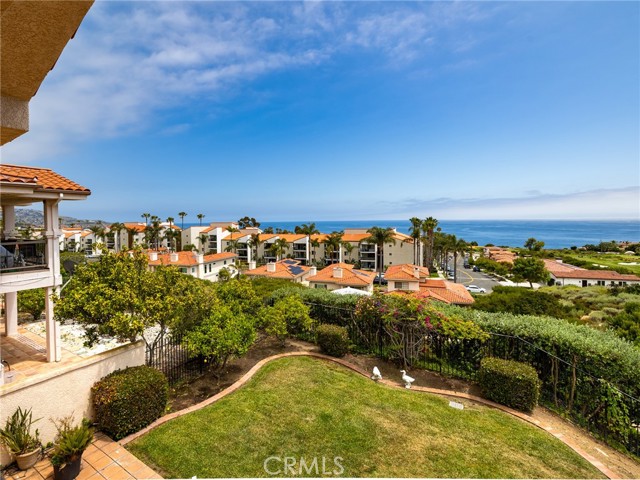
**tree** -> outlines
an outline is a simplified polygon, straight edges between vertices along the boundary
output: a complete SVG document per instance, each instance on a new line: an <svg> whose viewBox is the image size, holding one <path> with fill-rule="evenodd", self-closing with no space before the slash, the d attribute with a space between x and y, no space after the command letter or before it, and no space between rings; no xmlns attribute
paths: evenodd
<svg viewBox="0 0 640 480"><path fill-rule="evenodd" d="M281 260L284 253L288 250L289 244L286 239L282 238L277 238L271 246L270 250L276 257L277 260Z"/></svg>
<svg viewBox="0 0 640 480"><path fill-rule="evenodd" d="M468 244L462 239L456 239L455 235L452 235L452 239L451 246L453 252L454 258L454 282L457 282L457 258L458 254L463 253L468 249Z"/></svg>
<svg viewBox="0 0 640 480"><path fill-rule="evenodd" d="M354 249L354 245L349 242L342 242L341 245L345 252L347 257L350 257L351 254Z"/></svg>
<svg viewBox="0 0 640 480"><path fill-rule="evenodd" d="M151 216L151 214L149 213L144 213L140 215L145 219L145 224L148 225L149 219Z"/></svg>
<svg viewBox="0 0 640 480"><path fill-rule="evenodd" d="M524 257L522 258L518 258L513 262L512 274L516 282L526 281L529 282L531 288L533 288L532 282L545 283L549 280L549 273L545 267L544 261L538 258L532 257Z"/></svg>
<svg viewBox="0 0 640 480"><path fill-rule="evenodd" d="M135 236L138 233L136 228L134 227L128 227L124 229L127 231L128 237L128 246L129 250L133 249Z"/></svg>
<svg viewBox="0 0 640 480"><path fill-rule="evenodd" d="M126 226L122 223L118 222L114 222L110 227L110 231L114 233L114 248L117 253L121 250L121 242L120 235L122 231L126 229Z"/></svg>
<svg viewBox="0 0 640 480"><path fill-rule="evenodd" d="M182 211L178 213L178 217L179 215L181 219L181 229L184 230L184 218L188 215L186 212Z"/></svg>
<svg viewBox="0 0 640 480"><path fill-rule="evenodd" d="M25 312L32 314L34 320L39 320L45 308L45 290L41 288L24 290L18 292L18 311Z"/></svg>
<svg viewBox="0 0 640 480"><path fill-rule="evenodd" d="M341 232L334 231L326 237L324 241L325 247L325 251L326 255L329 259L329 263L335 263L333 256L336 253L338 253L338 262L340 257L339 253L341 249L343 233Z"/></svg>
<svg viewBox="0 0 640 480"><path fill-rule="evenodd" d="M287 335L305 333L310 331L313 322L310 316L310 310L297 295L289 295L276 301L273 307L266 307L262 309L261 316L266 334L277 337L284 344Z"/></svg>
<svg viewBox="0 0 640 480"><path fill-rule="evenodd" d="M198 240L200 244L200 248L201 248L203 254L205 253L206 243L207 245L208 239L208 235L205 233L200 233L198 236Z"/></svg>
<svg viewBox="0 0 640 480"><path fill-rule="evenodd" d="M410 236L413 238L414 242L413 249L414 247L414 265L421 265L420 257L421 245L420 238L421 240L422 226L422 220L417 217L413 217L409 220L411 224L409 231Z"/></svg>
<svg viewBox="0 0 640 480"><path fill-rule="evenodd" d="M198 216L197 217L199 221L199 225L201 226L202 225L202 221L205 216L204 214L200 213L196 215Z"/></svg>
<svg viewBox="0 0 640 480"><path fill-rule="evenodd" d="M60 296L55 299L55 315L58 320L73 319L84 327L87 338L87 343L92 344L102 335L114 336L121 340L135 341L142 337L152 355L158 343L168 330L185 320L194 321L194 313L192 308L185 308L185 298L191 297L184 292L193 288L197 280L190 276L181 274L176 267L157 266L152 272L148 268L148 259L142 252L138 251L131 256L125 253L102 255L98 262L79 265ZM149 327L159 327L156 336L152 338L143 334ZM202 303L201 298L192 303Z"/></svg>
<svg viewBox="0 0 640 480"><path fill-rule="evenodd" d="M266 227L263 231L263 233L268 234L273 234L274 232L274 230L272 226L268 226L270 227Z"/></svg>
<svg viewBox="0 0 640 480"><path fill-rule="evenodd" d="M258 250L259 246L264 242L260 239L260 234L256 233L252 234L248 242L250 249L251 247L254 253L253 258L253 260L257 259L258 255Z"/></svg>
<svg viewBox="0 0 640 480"><path fill-rule="evenodd" d="M254 217L250 217L246 216L238 220L238 225L240 229L251 228L257 228L260 226L260 222L258 222Z"/></svg>
<svg viewBox="0 0 640 480"><path fill-rule="evenodd" d="M306 224L307 223L300 225L302 226L296 226L294 229L294 233L298 234L309 235L319 234L320 233L318 229L316 228L316 224L311 222L312 223Z"/></svg>
<svg viewBox="0 0 640 480"><path fill-rule="evenodd" d="M438 220L432 217L427 217L423 222L422 229L425 236L426 244L426 248L427 254L425 255L426 263L424 266L431 268L433 267L434 253L435 231L438 224Z"/></svg>
<svg viewBox="0 0 640 480"><path fill-rule="evenodd" d="M365 242L372 243L378 247L379 255L378 262L379 274L382 275L382 271L384 267L384 245L388 243L395 244L396 242L394 235L395 233L392 228L383 228L375 226L366 231L370 236L364 239Z"/></svg>
<svg viewBox="0 0 640 480"><path fill-rule="evenodd" d="M534 251L538 252L541 251L545 244L546 243L542 241L538 241L534 238L532 237L528 239L527 240L524 245L529 251Z"/></svg>

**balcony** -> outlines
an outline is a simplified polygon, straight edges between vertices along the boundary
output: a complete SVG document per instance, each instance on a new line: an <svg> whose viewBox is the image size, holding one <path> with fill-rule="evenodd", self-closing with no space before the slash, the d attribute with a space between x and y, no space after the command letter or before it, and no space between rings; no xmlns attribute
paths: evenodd
<svg viewBox="0 0 640 480"><path fill-rule="evenodd" d="M363 261L375 261L375 253L368 253L364 252L364 254L361 250L360 255L360 260Z"/></svg>
<svg viewBox="0 0 640 480"><path fill-rule="evenodd" d="M0 272L5 273L18 273L24 271L39 270L48 269L46 254L46 240L27 240L11 241L9 240L0 242Z"/></svg>
<svg viewBox="0 0 640 480"><path fill-rule="evenodd" d="M375 251L376 246L375 245L365 244L361 244L359 249L361 253L374 253Z"/></svg>

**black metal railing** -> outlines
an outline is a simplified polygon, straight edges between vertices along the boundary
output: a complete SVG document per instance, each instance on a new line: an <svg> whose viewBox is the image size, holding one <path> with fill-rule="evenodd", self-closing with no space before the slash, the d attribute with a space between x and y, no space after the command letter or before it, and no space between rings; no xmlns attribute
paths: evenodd
<svg viewBox="0 0 640 480"><path fill-rule="evenodd" d="M0 242L0 271L3 273L18 272L37 269L44 269L48 268L46 254L46 240L7 240Z"/></svg>
<svg viewBox="0 0 640 480"><path fill-rule="evenodd" d="M147 344L146 351L146 365L157 369L164 373L167 378L170 385L174 385L178 382L199 376L204 372L206 364L203 357L190 354L188 348L187 342L182 335L174 334L167 334L152 344Z"/></svg>
<svg viewBox="0 0 640 480"><path fill-rule="evenodd" d="M347 329L354 351L369 354L410 367L435 371L443 375L475 381L482 358L489 356L518 361L533 365L542 381L540 403L550 409L560 413L615 447L622 447L635 455L640 455L640 386L624 385L633 392L625 392L623 387L608 379L601 378L589 372L588 363L576 355L571 359L564 359L520 337L489 332L489 337L486 341L453 338L429 330L420 322L401 321L391 324L379 320L365 321L357 319L352 309L307 302L316 326L323 323L340 325ZM314 332L303 334L304 339L313 340Z"/></svg>

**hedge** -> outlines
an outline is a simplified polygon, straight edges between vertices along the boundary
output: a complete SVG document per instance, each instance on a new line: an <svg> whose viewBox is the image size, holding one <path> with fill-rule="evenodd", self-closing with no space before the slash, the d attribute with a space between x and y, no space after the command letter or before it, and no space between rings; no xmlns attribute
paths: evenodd
<svg viewBox="0 0 640 480"><path fill-rule="evenodd" d="M320 347L322 352L328 355L336 357L341 357L348 353L349 347L349 338L347 330L343 327L333 325L323 324L318 327L316 332L317 338L317 342Z"/></svg>
<svg viewBox="0 0 640 480"><path fill-rule="evenodd" d="M491 357L485 357L481 363L477 378L485 397L496 402L526 412L531 412L538 403L541 383L535 369L529 365L523 363Z"/></svg>
<svg viewBox="0 0 640 480"><path fill-rule="evenodd" d="M440 309L446 313L456 313L479 324L485 331L497 334L516 336L568 362L576 361L578 367L595 377L605 379L630 395L640 396L640 350L630 342L621 338L611 331L602 331L583 325L574 324L551 317L516 315L505 313L490 313L443 305Z"/></svg>
<svg viewBox="0 0 640 480"><path fill-rule="evenodd" d="M98 428L106 433L116 441L145 427L164 414L168 399L168 383L164 374L152 368L145 366L138 366L115 371L96 382L92 388L92 397Z"/></svg>

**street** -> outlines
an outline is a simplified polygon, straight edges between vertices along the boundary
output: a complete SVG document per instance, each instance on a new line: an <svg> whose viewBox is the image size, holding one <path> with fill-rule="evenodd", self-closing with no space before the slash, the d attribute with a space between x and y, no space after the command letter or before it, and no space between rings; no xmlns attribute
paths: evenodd
<svg viewBox="0 0 640 480"><path fill-rule="evenodd" d="M457 282L466 285L475 285L486 290L486 293L490 293L495 285L500 285L497 281L488 276L483 272L473 272L472 268L465 269L463 256L459 254L457 265Z"/></svg>

